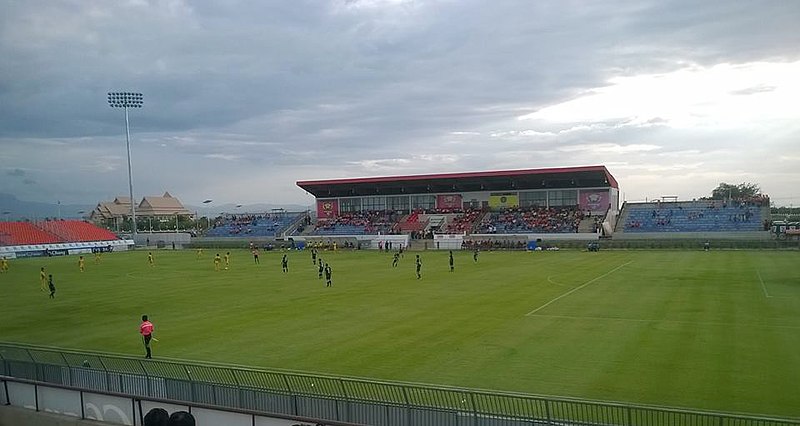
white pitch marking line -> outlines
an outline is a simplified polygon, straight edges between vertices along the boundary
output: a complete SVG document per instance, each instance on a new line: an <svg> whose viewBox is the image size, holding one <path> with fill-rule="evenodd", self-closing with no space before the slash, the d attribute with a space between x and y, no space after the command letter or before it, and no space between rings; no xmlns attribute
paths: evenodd
<svg viewBox="0 0 800 426"><path fill-rule="evenodd" d="M659 319L618 318L613 317L593 316L550 315L546 314L537 314L533 317L563 319L596 321L601 320L625 322L648 323L683 324L701 326L750 327L775 328L796 329L800 329L800 325L763 324L754 324L746 323L742 324L723 322L701 322L677 320Z"/></svg>
<svg viewBox="0 0 800 426"><path fill-rule="evenodd" d="M553 276L548 276L547 279L548 282L552 284L564 287L569 287L565 285L554 281L550 278Z"/></svg>
<svg viewBox="0 0 800 426"><path fill-rule="evenodd" d="M632 260L613 269L612 270L592 279L581 285L555 298L544 304L526 314L525 316L530 316L553 303L579 290L600 279L605 277L627 265L633 262Z"/></svg>
<svg viewBox="0 0 800 426"><path fill-rule="evenodd" d="M758 270L756 271L760 282L765 295L768 298L772 298L772 297L768 292L764 282L761 276L759 271Z"/></svg>

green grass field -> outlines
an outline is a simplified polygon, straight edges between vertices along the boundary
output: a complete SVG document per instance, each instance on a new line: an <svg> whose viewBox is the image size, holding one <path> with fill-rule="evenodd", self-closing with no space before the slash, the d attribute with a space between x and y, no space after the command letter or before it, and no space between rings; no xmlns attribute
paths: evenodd
<svg viewBox="0 0 800 426"><path fill-rule="evenodd" d="M246 251L233 251L232 269L214 272L211 249L199 260L194 251L155 251L156 267L148 267L145 251L105 254L100 265L88 254L86 273L78 272L77 256L12 260L10 273L0 275L0 340L140 355L144 353L137 329L141 314L149 314L160 342L154 345L154 356L200 360L385 379L734 412L800 417L800 264L797 252L749 251L703 251L481 252L478 264L472 262L471 253L456 253L456 272L448 272L446 252L423 252L423 279L415 279L413 253L407 253L397 269L391 267L391 254L372 252L321 253L332 265L334 286L326 289L307 252L289 252L290 272L280 272L280 253L262 253L259 266ZM53 274L58 290L54 301L40 290L38 271L42 265Z"/></svg>

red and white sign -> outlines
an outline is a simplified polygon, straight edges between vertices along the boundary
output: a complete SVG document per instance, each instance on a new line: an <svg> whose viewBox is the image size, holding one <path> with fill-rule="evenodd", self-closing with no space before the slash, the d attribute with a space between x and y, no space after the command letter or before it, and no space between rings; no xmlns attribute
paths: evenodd
<svg viewBox="0 0 800 426"><path fill-rule="evenodd" d="M327 199L325 200L317 200L317 215L318 219L329 219L337 217L339 210L339 206L338 199Z"/></svg>

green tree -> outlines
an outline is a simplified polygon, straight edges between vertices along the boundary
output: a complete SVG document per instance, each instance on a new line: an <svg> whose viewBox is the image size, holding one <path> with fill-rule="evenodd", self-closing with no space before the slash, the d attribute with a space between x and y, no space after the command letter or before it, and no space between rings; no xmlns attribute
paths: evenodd
<svg viewBox="0 0 800 426"><path fill-rule="evenodd" d="M724 182L719 184L719 186L712 191L711 199L715 199L719 200L731 198L736 199L751 198L757 196L760 192L760 187L758 184L745 182L737 185L725 183Z"/></svg>

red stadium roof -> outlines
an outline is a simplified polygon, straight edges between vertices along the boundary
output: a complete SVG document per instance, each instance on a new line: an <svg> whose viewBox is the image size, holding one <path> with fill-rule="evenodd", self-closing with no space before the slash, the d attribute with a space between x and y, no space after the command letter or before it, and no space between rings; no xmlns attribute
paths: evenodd
<svg viewBox="0 0 800 426"><path fill-rule="evenodd" d="M511 180L524 178L529 181L533 179L546 178L556 178L567 179L573 176L577 177L584 176L601 177L602 185L618 188L618 184L616 180L603 165L591 166L514 170L431 174L419 175L392 176L299 181L295 184L318 197L323 196L338 196L347 195L336 189L346 189L350 191L349 195L363 195L379 193L400 193L396 191L381 192L380 189L398 188L420 184L451 184L455 182L481 182L496 181L500 179L507 179ZM413 193L414 191L399 190L404 193ZM369 188L368 193L363 190Z"/></svg>

